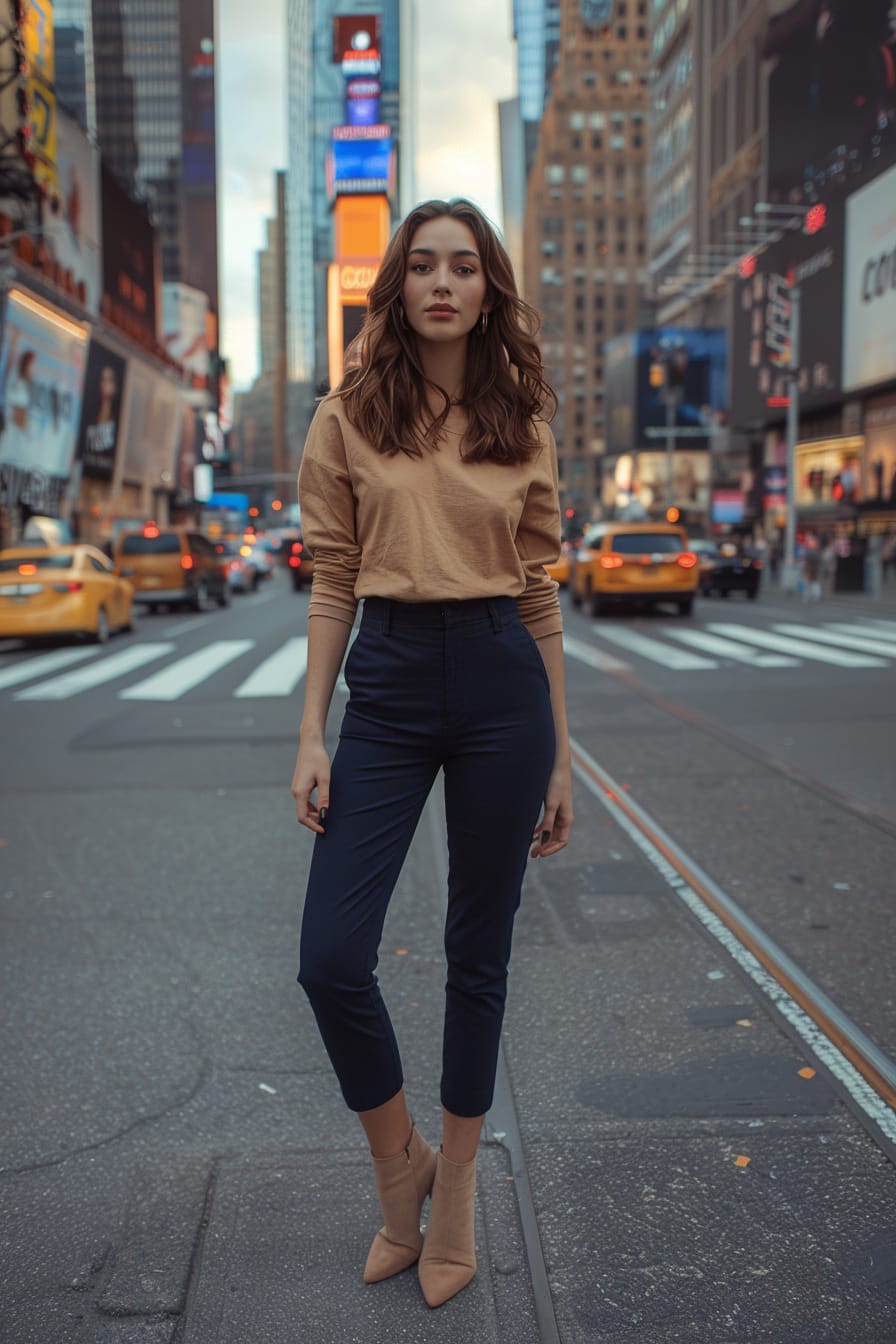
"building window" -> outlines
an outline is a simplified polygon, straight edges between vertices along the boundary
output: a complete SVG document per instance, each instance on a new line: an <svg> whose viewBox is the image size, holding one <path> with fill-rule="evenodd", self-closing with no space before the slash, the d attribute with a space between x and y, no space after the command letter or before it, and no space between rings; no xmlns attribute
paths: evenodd
<svg viewBox="0 0 896 1344"><path fill-rule="evenodd" d="M572 131L579 131L585 128L585 116L584 112L574 112L569 114L569 126Z"/></svg>
<svg viewBox="0 0 896 1344"><path fill-rule="evenodd" d="M588 173L586 165L575 165L571 168L570 177L572 182L578 184L584 184L587 180Z"/></svg>

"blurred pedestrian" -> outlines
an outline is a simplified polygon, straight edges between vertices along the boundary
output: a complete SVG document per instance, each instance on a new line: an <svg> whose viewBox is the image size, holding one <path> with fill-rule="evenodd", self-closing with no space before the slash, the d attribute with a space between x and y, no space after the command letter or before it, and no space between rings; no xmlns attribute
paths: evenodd
<svg viewBox="0 0 896 1344"><path fill-rule="evenodd" d="M492 1103L513 925L527 859L554 855L567 844L573 822L570 759L563 684L562 623L556 588L543 569L560 554L560 520L556 448L543 414L552 401L535 339L536 315L519 297L508 256L487 220L469 201L418 205L395 232L369 296L368 316L348 374L316 411L298 475L304 538L315 554L305 701L293 787L298 821L316 833L304 911L299 972L348 1107L358 1113L370 1147L384 1222L367 1255L365 1282L383 1280L417 1262L424 1300L436 1307L467 1285L476 1270L474 1235L475 1156L485 1113ZM399 1052L374 971L387 906L428 794L440 769L444 771L449 867L445 946L448 964L441 1074L443 1141L435 1153L411 1124ZM363 617L344 670L350 694L332 767L323 738L332 694L361 597ZM425 1244L419 1232L422 1205L432 1192Z"/></svg>
<svg viewBox="0 0 896 1344"><path fill-rule="evenodd" d="M883 539L881 553L883 584L888 583L892 577L896 577L896 533L887 531Z"/></svg>
<svg viewBox="0 0 896 1344"><path fill-rule="evenodd" d="M813 602L819 600L821 596L821 584L820 580L822 555L818 540L814 535L810 535L806 538L802 560L802 576L803 584L802 595L804 600Z"/></svg>

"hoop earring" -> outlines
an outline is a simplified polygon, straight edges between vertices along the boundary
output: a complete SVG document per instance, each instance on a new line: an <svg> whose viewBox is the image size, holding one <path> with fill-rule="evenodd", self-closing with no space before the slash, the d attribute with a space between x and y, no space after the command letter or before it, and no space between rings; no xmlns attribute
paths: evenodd
<svg viewBox="0 0 896 1344"><path fill-rule="evenodd" d="M484 336L486 334L488 326L488 311L483 310L480 321L481 334Z"/></svg>

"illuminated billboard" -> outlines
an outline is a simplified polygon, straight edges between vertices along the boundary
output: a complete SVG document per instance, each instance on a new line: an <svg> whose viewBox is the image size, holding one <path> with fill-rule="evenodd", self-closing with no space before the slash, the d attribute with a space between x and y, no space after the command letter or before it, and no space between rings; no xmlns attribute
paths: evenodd
<svg viewBox="0 0 896 1344"><path fill-rule="evenodd" d="M331 198L344 194L392 193L394 186L394 158L391 128L383 125L366 127L343 126L334 128L327 165L328 191Z"/></svg>
<svg viewBox="0 0 896 1344"><path fill-rule="evenodd" d="M347 52L356 51L379 52L381 45L381 20L379 15L336 15L333 21L333 39L332 60L334 64L342 64Z"/></svg>
<svg viewBox="0 0 896 1344"><path fill-rule="evenodd" d="M36 160L33 171L35 181L51 194L58 192L57 159L57 116L54 86L55 78L55 50L52 0L30 0L23 8L22 30L27 62L27 91L29 135L28 148Z"/></svg>

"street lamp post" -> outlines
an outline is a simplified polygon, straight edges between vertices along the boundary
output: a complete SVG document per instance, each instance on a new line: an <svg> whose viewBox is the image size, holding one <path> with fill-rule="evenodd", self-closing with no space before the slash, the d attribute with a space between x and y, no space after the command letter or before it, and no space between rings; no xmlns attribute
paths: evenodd
<svg viewBox="0 0 896 1344"><path fill-rule="evenodd" d="M795 589L797 580L797 570L795 546L796 534L796 507L795 488L796 466L796 449L799 433L800 320L801 291L795 277L790 287L790 311L789 330L790 350L786 442L785 545L784 549L783 586L787 589Z"/></svg>

